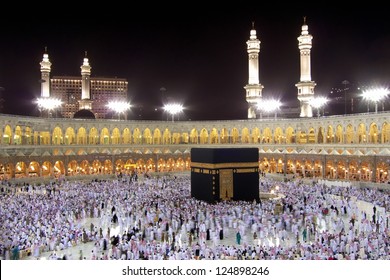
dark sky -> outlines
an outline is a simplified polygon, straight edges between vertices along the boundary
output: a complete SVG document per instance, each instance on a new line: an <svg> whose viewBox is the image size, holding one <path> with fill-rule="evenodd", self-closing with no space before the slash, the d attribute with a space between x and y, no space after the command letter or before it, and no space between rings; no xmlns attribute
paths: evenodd
<svg viewBox="0 0 390 280"><path fill-rule="evenodd" d="M194 12L192 17L171 11L147 16L137 15L137 10L126 16L106 16L89 13L86 18L78 17L53 16L45 20L37 15L24 22L1 19L0 68L0 84L5 102L4 112L19 115L34 114L36 110L33 100L40 95L40 63L46 45L52 65L51 76L61 75L80 76L80 67L86 50L91 64L93 77L116 77L128 79L129 99L137 113L142 107L142 119L162 119L155 109L163 106L160 88L166 87L166 96L183 103L185 110L182 119L202 120L247 119L247 106L244 87L248 81L248 62L246 45L253 20L261 43L260 60L260 81L264 87L262 96L280 98L284 104L297 104L297 90L295 85L299 80L299 54L297 38L300 34L304 16L307 16L309 31L313 38L313 46L311 54L312 78L317 84L315 94L327 95L331 88L340 85L344 79L360 85L380 84L388 86L390 79L390 31L387 27L388 17L370 13L345 12L337 14L301 12L284 16L272 13L262 14L262 9L238 9L228 14L215 12L203 13Z"/></svg>

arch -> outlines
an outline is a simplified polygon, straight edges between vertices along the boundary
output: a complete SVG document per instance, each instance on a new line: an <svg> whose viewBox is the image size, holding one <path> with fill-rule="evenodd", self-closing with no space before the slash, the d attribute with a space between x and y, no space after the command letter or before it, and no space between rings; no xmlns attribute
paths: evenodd
<svg viewBox="0 0 390 280"><path fill-rule="evenodd" d="M349 163L348 169L349 179L356 180L360 180L359 175L360 172L358 172L360 169L358 161L354 160L351 160Z"/></svg>
<svg viewBox="0 0 390 280"><path fill-rule="evenodd" d="M189 134L186 132L185 132L181 134L181 143L184 144L188 144L189 142Z"/></svg>
<svg viewBox="0 0 390 280"><path fill-rule="evenodd" d="M25 144L30 145L32 144L32 131L30 127L26 127L25 130Z"/></svg>
<svg viewBox="0 0 390 280"><path fill-rule="evenodd" d="M163 144L171 144L171 133L167 127L164 131L163 136Z"/></svg>
<svg viewBox="0 0 390 280"><path fill-rule="evenodd" d="M211 130L210 137L210 144L219 144L219 139L218 132L216 128L214 128Z"/></svg>
<svg viewBox="0 0 390 280"><path fill-rule="evenodd" d="M51 144L50 137L50 132L48 131L41 131L39 137L40 141L39 139L41 145L49 145Z"/></svg>
<svg viewBox="0 0 390 280"><path fill-rule="evenodd" d="M175 160L172 158L168 158L168 160L166 162L166 171L173 171L175 167Z"/></svg>
<svg viewBox="0 0 390 280"><path fill-rule="evenodd" d="M131 144L131 133L129 128L125 128L122 133L122 143L125 144Z"/></svg>
<svg viewBox="0 0 390 280"><path fill-rule="evenodd" d="M378 143L379 135L378 127L377 127L376 123L372 123L369 128L369 142L375 144L377 144Z"/></svg>
<svg viewBox="0 0 390 280"><path fill-rule="evenodd" d="M315 130L312 126L310 129L309 127L308 139L308 143L312 144L316 143L316 137Z"/></svg>
<svg viewBox="0 0 390 280"><path fill-rule="evenodd" d="M180 157L176 160L176 166L175 170L178 171L184 171L185 169L185 164L184 160Z"/></svg>
<svg viewBox="0 0 390 280"><path fill-rule="evenodd" d="M56 161L53 167L54 175L54 176L58 178L59 177L62 175L65 175L65 170L64 165L62 161Z"/></svg>
<svg viewBox="0 0 390 280"><path fill-rule="evenodd" d="M381 142L381 143L386 144L384 143L389 143L390 141L390 124L386 122L382 125Z"/></svg>
<svg viewBox="0 0 390 280"><path fill-rule="evenodd" d="M250 138L249 129L246 127L242 129L241 134L241 142L245 144L251 143L250 142Z"/></svg>
<svg viewBox="0 0 390 280"><path fill-rule="evenodd" d="M240 143L240 140L239 133L238 129L234 127L231 132L231 139L232 139L231 143L234 144Z"/></svg>
<svg viewBox="0 0 390 280"><path fill-rule="evenodd" d="M354 130L352 124L348 124L346 129L346 133L345 140L347 144L350 144L354 142Z"/></svg>
<svg viewBox="0 0 390 280"><path fill-rule="evenodd" d="M52 136L52 144L55 145L59 145L63 144L63 133L61 128L57 126L53 129Z"/></svg>
<svg viewBox="0 0 390 280"><path fill-rule="evenodd" d="M26 162L19 161L21 162L17 162L15 166L15 178L22 178L26 177L27 173L27 167L25 163Z"/></svg>
<svg viewBox="0 0 390 280"><path fill-rule="evenodd" d="M96 160L92 161L91 167L92 166L91 174L102 174L103 172L102 164L100 160L94 159Z"/></svg>
<svg viewBox="0 0 390 280"><path fill-rule="evenodd" d="M208 132L205 128L203 128L200 133L200 144L207 144L209 143L209 139Z"/></svg>
<svg viewBox="0 0 390 280"><path fill-rule="evenodd" d="M390 179L389 174L389 163L385 161L381 161L377 163L376 176L377 182L382 183L388 183Z"/></svg>
<svg viewBox="0 0 390 280"><path fill-rule="evenodd" d="M260 129L256 127L257 128L252 129L251 137L252 139L252 143L261 143L261 138Z"/></svg>
<svg viewBox="0 0 390 280"><path fill-rule="evenodd" d="M146 128L143 132L143 144L148 144L148 145L152 144L153 140L151 132L149 128Z"/></svg>
<svg viewBox="0 0 390 280"><path fill-rule="evenodd" d="M14 177L15 173L15 168L14 164L10 163L5 163L7 164L0 164L0 178L3 179L12 179Z"/></svg>
<svg viewBox="0 0 390 280"><path fill-rule="evenodd" d="M272 139L273 139L271 129L268 127L266 127L263 132L262 144L263 143L271 143Z"/></svg>
<svg viewBox="0 0 390 280"><path fill-rule="evenodd" d="M128 159L125 164L125 169L127 174L131 174L135 172L136 170L136 164L133 159Z"/></svg>
<svg viewBox="0 0 390 280"><path fill-rule="evenodd" d="M70 145L75 144L75 132L73 128L74 127L68 127L65 132L65 143L66 145Z"/></svg>
<svg viewBox="0 0 390 280"><path fill-rule="evenodd" d="M141 144L142 142L142 138L141 133L139 128L135 128L133 132L133 143L136 144Z"/></svg>
<svg viewBox="0 0 390 280"><path fill-rule="evenodd" d="M366 129L366 125L364 123L360 123L358 127L358 134L357 132L358 138L358 143L366 143L367 141L366 137L367 137Z"/></svg>
<svg viewBox="0 0 390 280"><path fill-rule="evenodd" d="M160 172L164 170L166 163L164 159L162 158L159 159L157 165L158 163L158 171Z"/></svg>
<svg viewBox="0 0 390 280"><path fill-rule="evenodd" d="M372 168L371 163L367 161L363 161L361 164L361 172L360 176L361 180L366 181L371 181L372 175Z"/></svg>
<svg viewBox="0 0 390 280"><path fill-rule="evenodd" d="M103 145L109 145L110 143L110 137L109 130L105 127L101 130L100 137L100 144Z"/></svg>
<svg viewBox="0 0 390 280"><path fill-rule="evenodd" d="M333 126L329 125L327 129L326 143L334 143L334 137Z"/></svg>
<svg viewBox="0 0 390 280"><path fill-rule="evenodd" d="M227 129L225 128L224 127L221 131L220 136L220 143L223 144L228 144L229 142L229 133ZM212 140L213 142L213 137Z"/></svg>
<svg viewBox="0 0 390 280"><path fill-rule="evenodd" d="M122 159L118 159L117 161L116 159L114 166L115 164L114 168L115 166L115 172L118 173L126 173L125 167L125 163Z"/></svg>
<svg viewBox="0 0 390 280"><path fill-rule="evenodd" d="M88 139L89 143L89 144L93 145L97 145L99 142L98 130L94 127L92 127L89 131L89 138L88 136L89 140Z"/></svg>
<svg viewBox="0 0 390 280"><path fill-rule="evenodd" d="M190 144L198 144L198 131L194 128L193 128L190 133Z"/></svg>
<svg viewBox="0 0 390 280"><path fill-rule="evenodd" d="M52 163L48 161L44 161L46 162L43 162L42 167L42 171L41 173L43 177L46 177L51 175L52 173Z"/></svg>
<svg viewBox="0 0 390 280"><path fill-rule="evenodd" d="M160 129L156 128L153 133L153 144L155 144L160 145L162 140L161 137L161 133Z"/></svg>
<svg viewBox="0 0 390 280"><path fill-rule="evenodd" d="M336 128L336 143L340 143L340 144L344 142L343 135L343 129L342 125L338 125Z"/></svg>
<svg viewBox="0 0 390 280"><path fill-rule="evenodd" d="M106 159L106 161L105 159L102 165L102 170L103 174L112 174L113 172L113 165L111 160Z"/></svg>
<svg viewBox="0 0 390 280"><path fill-rule="evenodd" d="M77 131L76 138L76 143L80 145L84 145L87 144L87 133L85 128L84 127L80 127Z"/></svg>
<svg viewBox="0 0 390 280"><path fill-rule="evenodd" d="M78 164L76 160L73 160L69 162L67 168L67 174L71 176L74 175L78 174L79 170L79 168Z"/></svg>
<svg viewBox="0 0 390 280"><path fill-rule="evenodd" d="M292 127L288 127L286 130L286 144L290 144L295 143L295 132L293 128Z"/></svg>
<svg viewBox="0 0 390 280"><path fill-rule="evenodd" d="M79 172L77 173L81 174L86 175L90 174L90 169L92 169L92 168L89 163L88 160L85 160L81 161L81 162L79 166Z"/></svg>
<svg viewBox="0 0 390 280"><path fill-rule="evenodd" d="M28 167L28 176L31 177L40 177L41 175L41 169L40 164L36 161L31 161Z"/></svg>
<svg viewBox="0 0 390 280"><path fill-rule="evenodd" d="M142 159L138 159L136 163L136 168L137 166L138 173L144 173L146 170L146 165L145 161L141 158Z"/></svg>
<svg viewBox="0 0 390 280"><path fill-rule="evenodd" d="M300 144L306 144L307 142L307 135L305 130L301 130L299 131L298 132L298 136L297 134L298 139L297 143Z"/></svg>
<svg viewBox="0 0 390 280"><path fill-rule="evenodd" d="M155 168L155 163L153 159L152 158L148 158L146 161L146 172L154 172Z"/></svg>
<svg viewBox="0 0 390 280"><path fill-rule="evenodd" d="M121 139L120 130L116 127L112 130L111 139L111 144L112 144L116 145L121 143Z"/></svg>
<svg viewBox="0 0 390 280"><path fill-rule="evenodd" d="M278 128L275 128L274 137L274 142L280 144L282 144L284 141L284 137L282 129L280 127L276 127Z"/></svg>
<svg viewBox="0 0 390 280"><path fill-rule="evenodd" d="M172 144L181 144L181 137L180 133L174 132L172 135Z"/></svg>
<svg viewBox="0 0 390 280"><path fill-rule="evenodd" d="M16 126L15 129L13 140L13 144L18 145L22 144L22 130L20 126Z"/></svg>
<svg viewBox="0 0 390 280"><path fill-rule="evenodd" d="M2 143L5 144L11 144L12 140L12 130L10 126L8 125L7 124L4 128L3 136L2 139Z"/></svg>

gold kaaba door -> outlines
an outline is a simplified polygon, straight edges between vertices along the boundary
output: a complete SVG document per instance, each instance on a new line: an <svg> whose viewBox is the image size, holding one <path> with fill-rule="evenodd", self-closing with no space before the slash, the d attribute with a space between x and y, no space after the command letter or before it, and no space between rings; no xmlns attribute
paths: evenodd
<svg viewBox="0 0 390 280"><path fill-rule="evenodd" d="M225 200L231 200L233 197L233 169L222 169L219 171L220 183L220 190L219 195L220 193L220 199Z"/></svg>

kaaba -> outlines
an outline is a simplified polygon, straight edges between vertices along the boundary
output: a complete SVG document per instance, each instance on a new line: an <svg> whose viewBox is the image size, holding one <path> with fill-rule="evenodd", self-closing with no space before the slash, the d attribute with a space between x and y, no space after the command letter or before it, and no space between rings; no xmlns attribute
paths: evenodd
<svg viewBox="0 0 390 280"><path fill-rule="evenodd" d="M258 152L258 148L191 148L191 196L197 199L212 203L225 200L246 201L260 200L259 193L259 175Z"/></svg>

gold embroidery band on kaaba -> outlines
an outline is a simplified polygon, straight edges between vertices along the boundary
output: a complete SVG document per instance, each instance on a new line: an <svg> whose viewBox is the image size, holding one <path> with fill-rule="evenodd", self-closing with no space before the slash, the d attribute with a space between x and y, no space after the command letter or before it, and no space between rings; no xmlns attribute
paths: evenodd
<svg viewBox="0 0 390 280"><path fill-rule="evenodd" d="M257 162L239 162L219 163L205 163L195 162L191 162L191 168L198 168L215 169L234 168L257 168L259 167L259 163Z"/></svg>

